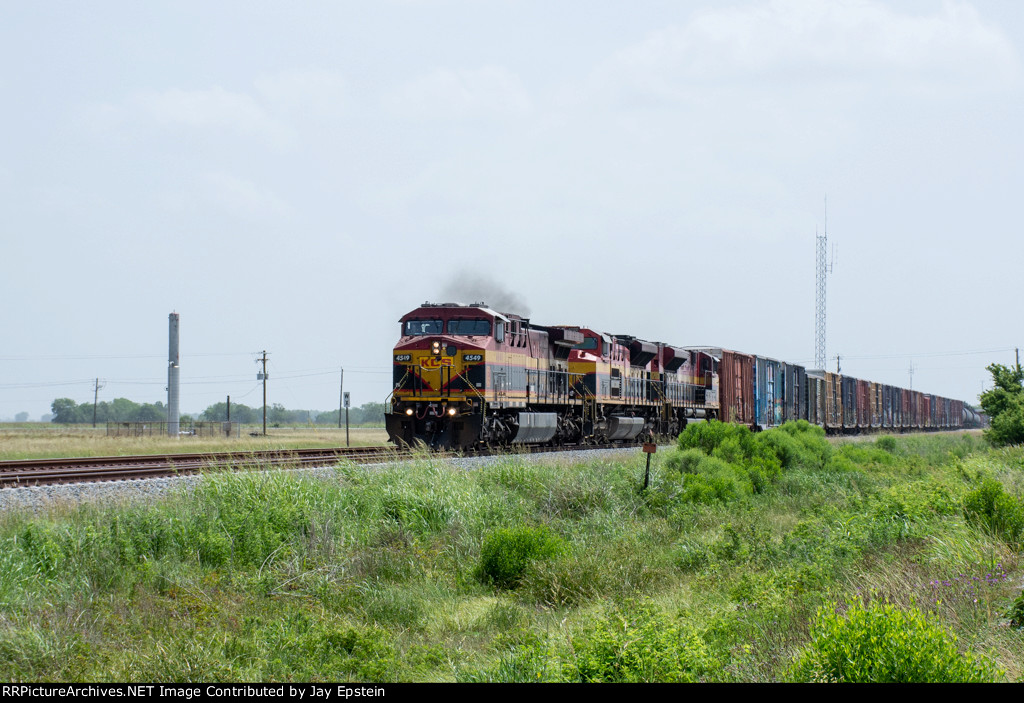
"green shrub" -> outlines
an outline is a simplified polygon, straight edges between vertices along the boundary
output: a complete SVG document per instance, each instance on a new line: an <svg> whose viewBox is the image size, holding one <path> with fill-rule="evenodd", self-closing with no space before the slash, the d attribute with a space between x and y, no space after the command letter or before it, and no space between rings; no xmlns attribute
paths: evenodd
<svg viewBox="0 0 1024 703"><path fill-rule="evenodd" d="M993 682L1003 675L985 659L958 650L955 637L916 609L901 610L891 604L872 603L866 606L861 601L854 601L844 615L820 609L811 627L811 643L797 658L789 672L793 680L803 682L821 681L902 683Z"/></svg>
<svg viewBox="0 0 1024 703"><path fill-rule="evenodd" d="M665 457L663 465L667 471L674 472L680 474L693 474L697 472L697 467L702 459L707 456L702 450L694 448L688 449L674 449L669 451Z"/></svg>
<svg viewBox="0 0 1024 703"><path fill-rule="evenodd" d="M712 504L718 502L729 502L754 491L748 475L744 470L717 457L706 456L698 463L695 474L686 476L681 497L686 502L702 504Z"/></svg>
<svg viewBox="0 0 1024 703"><path fill-rule="evenodd" d="M878 448L891 453L895 453L897 445L895 437L888 435L877 438L875 444Z"/></svg>
<svg viewBox="0 0 1024 703"><path fill-rule="evenodd" d="M694 448L702 450L706 454L710 454L717 448L728 441L730 445L738 447L741 453L746 456L752 455L754 450L754 441L752 433L746 426L721 422L716 420L706 422L687 425L677 442L679 449L686 449Z"/></svg>
<svg viewBox="0 0 1024 703"><path fill-rule="evenodd" d="M490 534L485 538L482 546L480 563L477 570L478 579L502 588L512 588L518 585L531 561L551 559L564 550L564 542L547 527L548 526L522 526L498 530Z"/></svg>
<svg viewBox="0 0 1024 703"><path fill-rule="evenodd" d="M696 631L684 626L649 604L628 603L617 608L607 617L599 620L580 635L572 637L572 648L575 654L574 660L566 669L566 679L583 682L693 682L710 677L719 671L720 665L708 646Z"/></svg>
<svg viewBox="0 0 1024 703"><path fill-rule="evenodd" d="M968 493L964 500L964 512L968 519L989 529L1009 542L1014 543L1019 542L1024 532L1024 505L1017 499L1006 492L1000 482L992 478L985 478L978 489Z"/></svg>

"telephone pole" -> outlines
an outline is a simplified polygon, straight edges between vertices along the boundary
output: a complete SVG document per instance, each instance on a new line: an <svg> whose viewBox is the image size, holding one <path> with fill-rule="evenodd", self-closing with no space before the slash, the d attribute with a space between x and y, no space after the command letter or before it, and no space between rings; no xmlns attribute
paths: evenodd
<svg viewBox="0 0 1024 703"><path fill-rule="evenodd" d="M263 435L266 436L267 400L267 379L268 377L266 369L267 358L267 354L266 350L261 351L262 357L257 359L257 363L262 362L262 373L258 373L257 380L262 380L263 384Z"/></svg>
<svg viewBox="0 0 1024 703"><path fill-rule="evenodd" d="M97 424L97 415L98 395L98 391L105 386L105 383L101 385L99 377L95 379L94 394L94 404L93 421L92 425L94 429Z"/></svg>

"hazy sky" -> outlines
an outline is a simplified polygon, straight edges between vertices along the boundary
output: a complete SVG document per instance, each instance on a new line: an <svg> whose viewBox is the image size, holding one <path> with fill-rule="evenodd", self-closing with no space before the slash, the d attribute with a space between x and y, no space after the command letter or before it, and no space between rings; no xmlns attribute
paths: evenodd
<svg viewBox="0 0 1024 703"><path fill-rule="evenodd" d="M810 365L814 358L815 232L825 225L839 255L828 285L828 366L867 379L908 386L926 391L975 402L991 362L1012 363L1024 290L1020 206L1024 183L1024 5L1017 1L743 0L728 2L330 1L284 2L36 2L6 3L0 14L0 257L0 418L43 415L57 396L91 402L95 377L105 381L100 400L165 401L168 313L181 313L182 411L196 412L224 399L259 406L256 352L270 351L269 403L324 410L337 407L340 366L354 404L383 400L390 390L390 360L401 314L480 280L516 296L537 323L582 325L679 345L719 345Z"/></svg>

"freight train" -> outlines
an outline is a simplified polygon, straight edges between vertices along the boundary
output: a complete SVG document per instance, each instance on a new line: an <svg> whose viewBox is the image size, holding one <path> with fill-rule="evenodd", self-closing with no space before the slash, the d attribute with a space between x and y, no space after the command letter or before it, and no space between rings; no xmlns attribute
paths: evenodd
<svg viewBox="0 0 1024 703"><path fill-rule="evenodd" d="M676 435L688 424L713 419L744 424L757 431L800 419L822 426L828 433L954 429L973 425L980 419L970 407L960 401L716 347L678 347L578 326L541 326L522 316L495 311L484 304L426 303L400 318L401 336L393 351L394 385L385 417L390 441L398 445L424 444L436 448L472 448L482 445L629 442Z"/></svg>

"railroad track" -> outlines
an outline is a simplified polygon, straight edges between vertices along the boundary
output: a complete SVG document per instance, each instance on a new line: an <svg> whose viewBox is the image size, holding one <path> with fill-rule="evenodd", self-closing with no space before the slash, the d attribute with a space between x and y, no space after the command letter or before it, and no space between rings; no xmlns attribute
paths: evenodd
<svg viewBox="0 0 1024 703"><path fill-rule="evenodd" d="M28 487L77 483L171 477L215 471L258 469L277 467L323 466L340 462L369 463L398 460L411 457L411 452L383 446L373 447L352 447L196 454L143 455L127 456L17 460L0 461L0 489L12 487ZM585 449L629 448L636 445L571 445L560 447L533 447L517 448L513 453L533 453L567 451ZM503 453L500 449L461 452L460 456L486 456ZM438 456L450 456L454 454L438 452Z"/></svg>
<svg viewBox="0 0 1024 703"><path fill-rule="evenodd" d="M147 455L0 461L0 488L10 487L51 485L71 483L170 477L211 471L288 466L324 465L344 461L361 463L394 459L408 453L385 447L329 448L325 449L308 449L192 454Z"/></svg>

